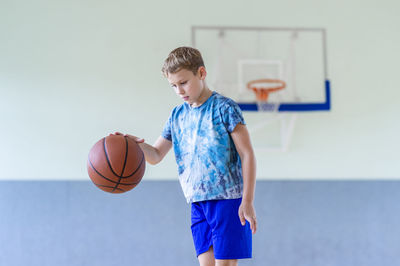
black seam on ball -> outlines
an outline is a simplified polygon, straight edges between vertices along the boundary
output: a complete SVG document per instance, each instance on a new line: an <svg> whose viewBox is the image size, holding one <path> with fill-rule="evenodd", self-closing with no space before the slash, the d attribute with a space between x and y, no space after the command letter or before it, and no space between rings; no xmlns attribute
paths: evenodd
<svg viewBox="0 0 400 266"><path fill-rule="evenodd" d="M107 180L115 184L117 183L117 182L113 180L108 178L103 175L95 168L90 160L88 160L91 167L98 175ZM140 182L128 183L124 183L120 182L119 184L124 185L135 185L139 183Z"/></svg>

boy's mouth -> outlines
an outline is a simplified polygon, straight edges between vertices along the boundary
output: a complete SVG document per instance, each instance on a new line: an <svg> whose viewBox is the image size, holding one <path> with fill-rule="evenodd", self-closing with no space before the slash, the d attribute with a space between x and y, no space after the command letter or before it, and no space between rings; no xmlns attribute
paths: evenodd
<svg viewBox="0 0 400 266"><path fill-rule="evenodd" d="M189 98L189 96L186 96L181 98L185 101L187 101Z"/></svg>

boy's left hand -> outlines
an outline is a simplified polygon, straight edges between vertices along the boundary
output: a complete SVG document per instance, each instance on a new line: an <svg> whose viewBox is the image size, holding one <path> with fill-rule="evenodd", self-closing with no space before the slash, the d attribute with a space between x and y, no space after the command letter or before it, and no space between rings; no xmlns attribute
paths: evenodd
<svg viewBox="0 0 400 266"><path fill-rule="evenodd" d="M246 220L250 223L250 227L252 231L253 234L255 234L257 228L257 224L256 215L254 207L252 203L247 203L242 201L242 202L239 208L239 217L242 225L244 226L246 221Z"/></svg>

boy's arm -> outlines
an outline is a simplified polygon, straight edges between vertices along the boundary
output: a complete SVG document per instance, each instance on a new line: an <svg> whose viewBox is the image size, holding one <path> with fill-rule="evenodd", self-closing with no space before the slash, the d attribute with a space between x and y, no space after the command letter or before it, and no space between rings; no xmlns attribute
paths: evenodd
<svg viewBox="0 0 400 266"><path fill-rule="evenodd" d="M254 235L256 231L257 226L256 215L253 203L254 199L255 188L256 178L256 161L253 149L251 143L249 134L246 126L240 123L238 123L235 128L231 134L233 140L240 157L242 165L243 183L243 192L242 203L239 209L239 216L242 223L244 226L245 220L249 221L251 229Z"/></svg>
<svg viewBox="0 0 400 266"><path fill-rule="evenodd" d="M145 156L146 161L151 164L154 165L160 162L165 156L171 148L172 146L172 142L168 140L161 136L157 139L153 146L148 144L144 142L144 139L131 135L127 134L123 134L119 132L114 133L117 135L123 135L128 137L132 139L136 142L137 142L140 147L142 150Z"/></svg>
<svg viewBox="0 0 400 266"><path fill-rule="evenodd" d="M146 160L151 164L156 164L160 162L165 156L168 153L172 146L172 142L168 140L161 136L159 136L159 137L156 141L153 146L150 145L144 142L143 143L139 143L139 145L142 149L144 151Z"/></svg>

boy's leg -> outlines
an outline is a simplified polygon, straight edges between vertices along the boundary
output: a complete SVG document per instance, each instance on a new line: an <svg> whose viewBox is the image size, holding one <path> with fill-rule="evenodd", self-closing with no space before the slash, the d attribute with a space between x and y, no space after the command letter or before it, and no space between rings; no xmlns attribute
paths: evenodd
<svg viewBox="0 0 400 266"><path fill-rule="evenodd" d="M237 266L238 264L238 260L216 260L214 257L213 247L209 247L211 248L206 252L199 255L198 258L200 265L201 266Z"/></svg>
<svg viewBox="0 0 400 266"><path fill-rule="evenodd" d="M199 255L198 258L200 265L201 266L215 266L215 260L214 256L213 247L211 246L209 250Z"/></svg>
<svg viewBox="0 0 400 266"><path fill-rule="evenodd" d="M237 266L238 264L238 260L215 260L216 264L214 265L219 266Z"/></svg>
<svg viewBox="0 0 400 266"><path fill-rule="evenodd" d="M191 226L192 234L197 256L200 264L200 266L215 266L215 261L213 248L212 243L212 234L211 229L204 215L201 203L192 203L191 210L191 220L192 224Z"/></svg>

